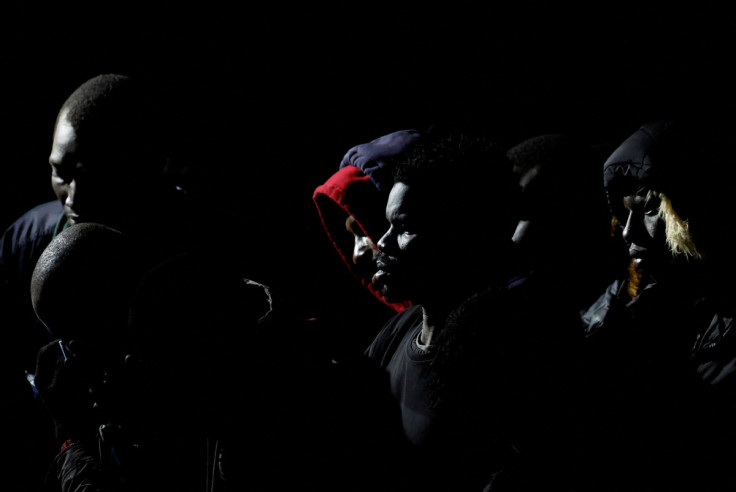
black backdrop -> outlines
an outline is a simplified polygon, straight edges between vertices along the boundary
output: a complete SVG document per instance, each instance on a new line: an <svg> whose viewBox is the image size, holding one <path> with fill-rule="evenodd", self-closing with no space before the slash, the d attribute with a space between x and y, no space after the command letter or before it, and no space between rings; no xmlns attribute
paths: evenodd
<svg viewBox="0 0 736 492"><path fill-rule="evenodd" d="M332 7L304 2L297 5L205 2L89 2L13 2L3 8L1 58L5 90L2 107L2 186L0 218L5 225L37 202L52 198L46 165L55 114L66 96L83 81L101 72L129 73L156 83L169 106L179 162L203 195L253 219L252 237L264 244L300 276L313 275L313 265L336 260L317 223L310 193L334 171L347 148L401 128L446 124L489 133L510 144L532 135L547 132L574 132L604 146L619 142L647 119L693 107L712 107L731 113L736 20L732 8L634 2L590 2L586 7L516 2L479 2L471 8L460 3L415 6L361 2Z"/></svg>

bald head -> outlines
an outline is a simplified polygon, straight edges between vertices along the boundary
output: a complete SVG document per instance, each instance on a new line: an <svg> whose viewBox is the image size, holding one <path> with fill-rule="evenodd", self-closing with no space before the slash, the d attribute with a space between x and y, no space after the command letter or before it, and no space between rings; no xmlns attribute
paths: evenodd
<svg viewBox="0 0 736 492"><path fill-rule="evenodd" d="M127 319L127 309L137 270L130 244L125 235L111 228L97 224L79 224L65 230L55 238L43 252L34 270L31 285L31 298L36 314L54 338L83 339L98 344L105 344L114 340L124 329Z"/></svg>
<svg viewBox="0 0 736 492"><path fill-rule="evenodd" d="M149 204L157 192L165 165L165 140L162 136L159 106L150 89L131 77L115 74L103 74L86 81L73 92L63 104L57 117L49 160L51 167L51 183L55 193L63 205L70 223L96 222L126 231L147 214Z"/></svg>
<svg viewBox="0 0 736 492"><path fill-rule="evenodd" d="M88 144L98 147L115 143L126 143L126 147L146 148L150 153L155 151L157 136L155 126L158 122L157 104L148 88L138 81L126 75L114 74L102 74L88 80L79 86L66 100L60 109L58 119L65 118L78 134L78 138Z"/></svg>

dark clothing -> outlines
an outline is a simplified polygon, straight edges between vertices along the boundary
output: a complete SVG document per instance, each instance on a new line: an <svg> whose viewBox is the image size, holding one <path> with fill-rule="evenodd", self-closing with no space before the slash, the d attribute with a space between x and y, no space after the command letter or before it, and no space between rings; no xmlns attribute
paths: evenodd
<svg viewBox="0 0 736 492"><path fill-rule="evenodd" d="M366 353L389 373L392 393L401 410L404 432L413 447L416 463L412 471L418 490L481 490L490 483L488 490L572 490L575 445L578 438L575 418L577 386L576 379L579 369L579 324L571 313L565 314L561 304L543 302L539 289L543 286L531 274L513 278L507 285L481 291L470 297L449 316L433 347L425 351L416 344L422 324L422 309L416 306L391 318Z"/></svg>
<svg viewBox="0 0 736 492"><path fill-rule="evenodd" d="M431 374L431 363L435 356L434 350L425 350L419 347L417 339L422 328L423 314L421 306L415 306L394 317L389 321L368 350L367 356L377 360L379 365L389 373L391 390L400 405L403 429L409 441L414 447L426 444L427 439L431 439L431 426L433 413L432 404L432 394L430 382Z"/></svg>
<svg viewBox="0 0 736 492"><path fill-rule="evenodd" d="M406 129L393 132L382 136L369 142L352 147L344 156L340 164L341 169L348 166L353 166L358 168L371 179L377 189L384 193L388 193L393 184L392 167L392 159L404 152L412 145L424 137L424 133L411 129Z"/></svg>
<svg viewBox="0 0 736 492"><path fill-rule="evenodd" d="M731 385L736 381L736 339L734 335L734 316L727 316L720 313L715 313L706 329L697 335L692 357L700 380L709 385L717 387Z"/></svg>
<svg viewBox="0 0 736 492"><path fill-rule="evenodd" d="M721 138L726 126L707 124L700 120L651 121L641 126L610 155L603 166L604 185L614 214L628 214L622 203L625 196L643 196L650 191L667 197L666 203L687 224L686 231L699 249L688 256L681 251L666 258L664 233L653 249L644 235L645 251L663 248L660 268L649 268L658 257L643 259L641 272L634 276L622 275L580 316L585 327L588 364L588 399L584 461L590 491L685 490L721 491L733 489L732 460L736 441L730 414L734 408L729 373L735 354L728 336L731 317L723 308L731 305L720 301L726 291L714 280L724 273L713 266L732 255L719 256L731 242L723 239L721 225L732 220L723 216L724 199L730 200L732 193L724 193L728 179L717 179L730 146L724 148ZM640 247L630 230L623 242L638 255L635 246ZM660 215L657 219L660 232L673 221ZM634 295L628 292L630 277L638 286ZM620 223L625 223L626 217L618 216Z"/></svg>
<svg viewBox="0 0 736 492"><path fill-rule="evenodd" d="M36 350L51 339L49 333L36 316L31 302L30 291L31 278L36 262L57 231L65 224L63 208L57 199L37 206L25 213L6 229L0 241L0 307L3 342L7 349L0 361L0 377L3 394L0 412L3 422L2 434L7 441L13 443L11 455L3 460L3 474L6 478L6 485L17 491L35 491L39 490L54 454L54 437L53 424L27 377L35 371Z"/></svg>
<svg viewBox="0 0 736 492"><path fill-rule="evenodd" d="M61 486L88 481L128 492L283 490L363 491L406 490L403 486L387 488L375 485L398 460L386 461L387 456L397 457L402 455L393 408L384 389L382 374L366 363L334 361L320 344L319 321L298 319L266 286L239 278L225 265L210 257L182 255L154 268L139 285L129 320L133 353L141 355L146 372L118 382L120 406L106 414L114 417L124 432L105 438L102 454L94 444L57 462L52 475L62 481ZM108 465L114 457L121 458L121 466Z"/></svg>
<svg viewBox="0 0 736 492"><path fill-rule="evenodd" d="M591 381L587 444L587 456L591 490L681 490L731 490L734 482L730 466L712 466L733 456L736 449L736 435L731 419L721 419L716 432L709 422L736 409L732 383L735 352L729 336L732 319L721 316L705 298L688 299L681 290L675 291L651 283L633 300L626 295L625 282L616 281L582 316L586 329Z"/></svg>
<svg viewBox="0 0 736 492"><path fill-rule="evenodd" d="M587 488L594 491L649 490L656 485L663 487L655 490L670 490L672 475L677 469L676 461L682 450L673 448L675 435L668 432L678 419L674 411L681 400L677 391L685 376L686 350L675 357L671 350L675 335L681 327L677 324L671 327L672 337L666 336L660 341L664 329L671 329L656 316L657 310L645 308L646 300L630 301L626 295L625 282L615 281L606 291L582 316L586 328L591 386L586 424L587 434L585 464L589 472ZM658 289L651 289L642 296L645 300L648 293L656 294Z"/></svg>
<svg viewBox="0 0 736 492"><path fill-rule="evenodd" d="M314 190L312 197L320 221L329 241L334 247L340 259L333 267L326 265L318 274L327 276L321 289L325 294L319 300L325 303L324 313L319 316L324 325L331 326L328 342L332 345L335 359L360 355L366 345L375 337L377 329L392 315L409 307L409 302L389 303L371 281L375 269L368 254L360 260L361 266L357 266L353 260L355 236L346 229L346 220L352 216L352 229L376 244L389 227L385 214L387 197L393 183L391 159L405 151L423 135L416 130L400 130L351 148L344 156L337 171ZM339 270L340 262L346 267L346 271ZM367 291L369 295L365 295L360 291Z"/></svg>
<svg viewBox="0 0 736 492"><path fill-rule="evenodd" d="M706 474L700 474L698 478L703 490L728 491L736 489L736 472L733 467L736 457L736 420L728 417L736 413L736 338L733 328L735 318L728 312L714 312L711 305L705 312L713 315L706 329L698 333L692 355L691 360L698 386L694 400L698 401L697 424L693 426L694 442L691 448L697 450L693 455L692 468L700 470L708 470Z"/></svg>
<svg viewBox="0 0 736 492"><path fill-rule="evenodd" d="M186 429L179 429L174 440L163 434L158 436L159 441L135 442L118 438L102 427L97 435L85 442L76 441L68 443L54 458L43 492L166 492L174 490L184 492L224 491L230 489L216 488L214 484L218 481L216 464L219 449L215 445L215 441L191 433ZM172 452L172 444L179 446L179 451ZM216 487L223 487L221 482Z"/></svg>
<svg viewBox="0 0 736 492"><path fill-rule="evenodd" d="M45 247L50 243L57 231L64 227L66 223L63 207L57 199L36 206L24 214L6 229L0 241L0 310L2 314L3 338L12 340L14 349L12 353L20 357L19 363L23 369L32 373L35 366L36 352L42 345L51 339L46 329L34 313L30 295L30 285L34 268Z"/></svg>

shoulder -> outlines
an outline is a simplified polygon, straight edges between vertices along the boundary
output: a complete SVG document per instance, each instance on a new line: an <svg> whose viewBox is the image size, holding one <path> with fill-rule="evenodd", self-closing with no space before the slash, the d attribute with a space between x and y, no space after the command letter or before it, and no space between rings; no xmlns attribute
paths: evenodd
<svg viewBox="0 0 736 492"><path fill-rule="evenodd" d="M390 318L383 327L374 340L369 346L366 351L366 355L371 359L377 360L382 366L389 360L408 332L419 323L421 323L423 310L421 306L417 305L408 308Z"/></svg>
<svg viewBox="0 0 736 492"><path fill-rule="evenodd" d="M615 300L621 288L622 281L616 280L607 287L606 289L593 304L581 312L581 318L586 336L594 335L603 327L606 321L608 313L612 305L616 302Z"/></svg>
<svg viewBox="0 0 736 492"><path fill-rule="evenodd" d="M4 234L5 237L11 235L17 238L24 237L32 238L39 235L52 235L59 219L64 212L62 204L57 200L53 200L36 206L26 212L13 222L6 230Z"/></svg>
<svg viewBox="0 0 736 492"><path fill-rule="evenodd" d="M39 205L27 211L6 228L0 240L0 255L6 262L12 257L34 257L40 253L53 237L57 223L64 213L63 207L57 199Z"/></svg>

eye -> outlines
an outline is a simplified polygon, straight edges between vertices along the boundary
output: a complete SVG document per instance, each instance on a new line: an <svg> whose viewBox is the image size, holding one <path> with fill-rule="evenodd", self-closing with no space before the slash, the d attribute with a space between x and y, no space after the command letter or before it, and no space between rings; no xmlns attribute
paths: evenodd
<svg viewBox="0 0 736 492"><path fill-rule="evenodd" d="M395 225L395 232L400 235L404 235L406 236L410 235L413 235L413 231L412 227L408 225L405 222L401 222Z"/></svg>
<svg viewBox="0 0 736 492"><path fill-rule="evenodd" d="M660 204L659 200L653 200L647 202L644 206L644 214L649 217L657 216L659 213L659 208Z"/></svg>

